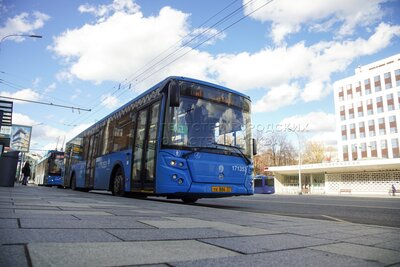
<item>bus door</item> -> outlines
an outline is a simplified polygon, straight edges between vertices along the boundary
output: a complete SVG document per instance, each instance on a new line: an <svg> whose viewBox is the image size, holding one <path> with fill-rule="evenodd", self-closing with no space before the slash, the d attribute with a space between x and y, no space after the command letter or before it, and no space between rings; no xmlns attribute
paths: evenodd
<svg viewBox="0 0 400 267"><path fill-rule="evenodd" d="M99 138L99 133L97 133L89 137L89 144L87 161L86 166L86 172L85 187L88 188L93 188L94 184L94 175L96 158L98 146Z"/></svg>
<svg viewBox="0 0 400 267"><path fill-rule="evenodd" d="M150 106L143 109L138 112L135 133L135 139L133 149L132 179L132 191L137 191L154 193L154 190L156 159L157 135L158 131L158 124L160 105L160 101L154 103Z"/></svg>

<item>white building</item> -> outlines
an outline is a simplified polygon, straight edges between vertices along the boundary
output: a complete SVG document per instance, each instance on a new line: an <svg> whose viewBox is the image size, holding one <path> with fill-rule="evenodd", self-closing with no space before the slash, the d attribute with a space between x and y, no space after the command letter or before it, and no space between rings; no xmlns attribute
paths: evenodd
<svg viewBox="0 0 400 267"><path fill-rule="evenodd" d="M354 75L338 81L334 83L334 100L335 104L339 162L303 165L274 167L268 168L275 174L275 193L298 193L301 189L302 193L321 194L340 194L344 193L369 194L388 194L393 184L400 190L400 155L399 150L400 132L400 54L357 68Z"/></svg>
<svg viewBox="0 0 400 267"><path fill-rule="evenodd" d="M360 67L355 70L355 75L336 82L334 85L334 93L336 116L336 125L338 141L338 155L340 161L350 161L371 158L399 158L400 100L400 54Z"/></svg>

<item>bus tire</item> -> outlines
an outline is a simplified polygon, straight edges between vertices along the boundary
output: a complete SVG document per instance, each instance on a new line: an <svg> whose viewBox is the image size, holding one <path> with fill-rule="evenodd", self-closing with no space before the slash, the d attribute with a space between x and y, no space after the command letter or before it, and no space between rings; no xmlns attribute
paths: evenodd
<svg viewBox="0 0 400 267"><path fill-rule="evenodd" d="M74 173L71 178L71 189L75 191L77 190L76 183L76 177Z"/></svg>
<svg viewBox="0 0 400 267"><path fill-rule="evenodd" d="M117 167L117 168L114 173L113 180L112 191L112 195L116 196L120 196L120 197L124 196L125 192L124 191L124 175L121 167Z"/></svg>
<svg viewBox="0 0 400 267"><path fill-rule="evenodd" d="M193 197L182 197L181 200L185 203L191 204L195 203L198 199L199 198Z"/></svg>

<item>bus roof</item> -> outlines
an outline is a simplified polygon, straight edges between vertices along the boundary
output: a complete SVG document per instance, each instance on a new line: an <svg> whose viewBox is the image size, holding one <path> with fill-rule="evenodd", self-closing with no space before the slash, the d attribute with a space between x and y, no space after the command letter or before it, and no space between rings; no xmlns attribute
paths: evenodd
<svg viewBox="0 0 400 267"><path fill-rule="evenodd" d="M172 80L184 81L196 83L207 86L213 87L218 89L236 94L245 98L251 101L249 96L246 95L239 92L223 86L204 81L186 77L180 76L169 76L160 82L156 84L133 99L123 105L100 120L81 132L76 136L70 139L67 143L68 143L88 131L89 131L98 125L104 122L115 114L123 110L130 105L145 96L151 93L157 89L165 86L160 85L165 85Z"/></svg>

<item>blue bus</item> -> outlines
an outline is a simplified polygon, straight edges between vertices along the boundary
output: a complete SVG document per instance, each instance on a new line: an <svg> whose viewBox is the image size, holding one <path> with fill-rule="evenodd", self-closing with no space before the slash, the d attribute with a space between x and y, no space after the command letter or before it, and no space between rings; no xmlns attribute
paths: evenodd
<svg viewBox="0 0 400 267"><path fill-rule="evenodd" d="M34 180L35 184L47 186L55 186L64 187L63 171L64 173L64 152L55 150L51 150L35 165L34 172Z"/></svg>
<svg viewBox="0 0 400 267"><path fill-rule="evenodd" d="M274 177L272 176L260 175L256 175L254 179L254 181L255 193L262 194L271 194L275 193L274 184Z"/></svg>
<svg viewBox="0 0 400 267"><path fill-rule="evenodd" d="M224 87L195 79L174 76L165 79L79 134L66 144L66 158L65 185L75 190L110 190L113 195L122 196L128 193L144 196L163 196L169 198L181 199L188 203L194 203L200 198L209 198L248 195L254 194L252 157L256 149L255 141L251 138L250 98L240 93Z"/></svg>

